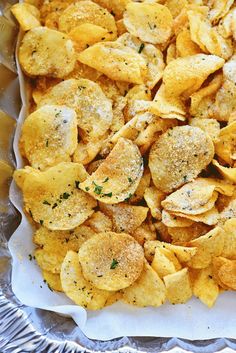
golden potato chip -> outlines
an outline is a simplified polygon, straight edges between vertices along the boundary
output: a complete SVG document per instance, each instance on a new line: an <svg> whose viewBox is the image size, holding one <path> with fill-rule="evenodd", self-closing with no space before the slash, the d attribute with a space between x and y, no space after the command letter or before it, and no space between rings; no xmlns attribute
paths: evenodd
<svg viewBox="0 0 236 353"><path fill-rule="evenodd" d="M160 44L164 43L168 41L172 33L173 18L168 8L162 5L155 3L139 3L131 2L126 6L126 10L124 13L124 23L128 31L133 35L139 37L143 41L148 42L154 44Z"/></svg>
<svg viewBox="0 0 236 353"><path fill-rule="evenodd" d="M217 169L220 173L225 179L230 181L234 183L236 183L236 168L233 168L225 167L219 164L220 163L216 160L213 160L212 163Z"/></svg>
<svg viewBox="0 0 236 353"><path fill-rule="evenodd" d="M191 38L204 52L219 56L226 60L232 56L233 52L233 48L231 40L223 38L219 33L215 27L211 27L210 21L202 14L198 12L190 10L188 11L188 15L190 27Z"/></svg>
<svg viewBox="0 0 236 353"><path fill-rule="evenodd" d="M181 213L177 212L172 214L175 215L178 217L184 217L195 222L201 222L207 225L213 225L217 224L220 216L218 211L216 207L214 207L209 210L201 214L189 214Z"/></svg>
<svg viewBox="0 0 236 353"><path fill-rule="evenodd" d="M75 46L77 51L81 51L85 49L89 46L101 41L109 40L110 39L110 35L107 29L104 28L100 26L90 23L83 23L73 28L68 34L69 36L73 41L73 42L77 44Z"/></svg>
<svg viewBox="0 0 236 353"><path fill-rule="evenodd" d="M98 80L101 75L102 77L102 73L99 72L91 67L87 66L88 65L83 64L77 60L75 66L74 70L68 75L65 78L65 80L71 79L75 79L78 80L82 78L96 82L96 80ZM45 95L45 92L44 93Z"/></svg>
<svg viewBox="0 0 236 353"><path fill-rule="evenodd" d="M24 3L17 3L11 7L11 11L19 23L23 31L27 31L36 27L40 27L40 13L38 9L34 6L30 4Z"/></svg>
<svg viewBox="0 0 236 353"><path fill-rule="evenodd" d="M83 274L86 279L93 284L96 288L108 290L118 290L130 286L140 275L143 269L144 259L144 255L142 247L130 235L123 233L105 232L107 233L99 233L86 242L80 247L79 254L79 260L82 267Z"/></svg>
<svg viewBox="0 0 236 353"><path fill-rule="evenodd" d="M176 227L181 227L179 228L186 227L190 227L194 222L188 219L176 216L172 214L167 212L168 211L163 210L162 213L162 221L164 225L171 228Z"/></svg>
<svg viewBox="0 0 236 353"><path fill-rule="evenodd" d="M34 168L42 170L46 168L57 164L64 161L70 161L70 157L75 151L77 143L77 122L75 110L65 107L67 106L46 105L35 111L26 118L22 127L21 144L24 151L24 154L32 166Z"/></svg>
<svg viewBox="0 0 236 353"><path fill-rule="evenodd" d="M125 33L117 39L117 42L122 44L130 48L135 50L137 52L143 57L147 64L147 70L145 82L146 86L151 89L157 84L162 77L164 70L165 66L162 52L154 46L152 44L144 43L137 38L128 33ZM143 99L142 97L137 99Z"/></svg>
<svg viewBox="0 0 236 353"><path fill-rule="evenodd" d="M113 295L114 292L102 290L96 288L89 282L83 277L82 269L79 260L78 253L71 251L69 251L64 259L62 266L60 275L62 288L66 295L73 301L78 305L82 306L91 310L98 310L104 307L109 297Z"/></svg>
<svg viewBox="0 0 236 353"><path fill-rule="evenodd" d="M236 37L236 28L235 24L236 12L236 7L232 8L220 22L218 26L218 30L221 35L225 38L230 38L228 37L233 36L234 40Z"/></svg>
<svg viewBox="0 0 236 353"><path fill-rule="evenodd" d="M126 28L124 24L123 18L119 20L117 22L116 20L117 33L118 37L127 32Z"/></svg>
<svg viewBox="0 0 236 353"><path fill-rule="evenodd" d="M63 291L62 288L61 283L60 276L59 274L55 274L51 272L47 271L44 270L42 274L45 281L46 281L49 288L49 289L61 292Z"/></svg>
<svg viewBox="0 0 236 353"><path fill-rule="evenodd" d="M121 129L124 125L125 124L125 120L123 111L127 103L127 101L126 97L119 96L114 103L113 108L113 118L112 123L110 129L114 133Z"/></svg>
<svg viewBox="0 0 236 353"><path fill-rule="evenodd" d="M233 290L236 290L236 261L234 260L232 260L224 259L224 263L221 266L218 271L218 276L220 280L224 285Z"/></svg>
<svg viewBox="0 0 236 353"><path fill-rule="evenodd" d="M37 263L42 270L45 270L50 272L54 274L59 274L61 269L61 265L65 256L65 254L60 254L54 251L55 252L48 251L42 248L43 249L36 249L34 253L34 256L37 262Z"/></svg>
<svg viewBox="0 0 236 353"><path fill-rule="evenodd" d="M83 166L79 164L68 162L63 162L42 172L35 170L26 174L22 187L26 211L32 214L33 219L38 223L52 230L65 230L74 228L84 222L93 212L93 208L96 207L96 201L87 194L79 189L79 183L86 179L87 174ZM15 173L17 179L21 173L24 175L24 170L19 169Z"/></svg>
<svg viewBox="0 0 236 353"><path fill-rule="evenodd" d="M177 58L176 45L175 43L170 43L170 44L167 49L166 60L166 64L168 65L171 61L176 59Z"/></svg>
<svg viewBox="0 0 236 353"><path fill-rule="evenodd" d="M161 248L169 250L178 258L179 262L184 263L190 261L191 258L196 254L197 250L197 248L191 247L179 246L168 243L162 242L156 240L154 241L147 241L144 245L145 257L146 257L148 261L152 261L155 253L156 248Z"/></svg>
<svg viewBox="0 0 236 353"><path fill-rule="evenodd" d="M92 161L93 161L100 151L104 142L105 138L101 137L101 139L88 141L87 143L82 141L82 140L78 143L73 155L73 161L77 163L82 163L80 164L86 165Z"/></svg>
<svg viewBox="0 0 236 353"><path fill-rule="evenodd" d="M183 29L178 35L176 38L176 48L178 55L178 56L183 57L189 56L201 53L201 50L197 44L193 42L191 38L190 31L187 29Z"/></svg>
<svg viewBox="0 0 236 353"><path fill-rule="evenodd" d="M202 236L187 243L188 246L195 247L197 250L196 254L192 258L188 263L189 268L190 267L199 269L208 267L211 262L213 257L219 256L222 252L224 245L224 231L220 227L216 227L210 231L206 234Z"/></svg>
<svg viewBox="0 0 236 353"><path fill-rule="evenodd" d="M157 248L155 251L155 254L151 265L152 267L157 273L161 279L165 276L176 272L176 270L175 266L173 262L169 260L170 259Z"/></svg>
<svg viewBox="0 0 236 353"><path fill-rule="evenodd" d="M78 54L78 60L84 64L90 66L108 76L110 79L138 84L142 84L146 77L146 62L141 55L136 52L132 49L121 44L117 42L100 42L86 49Z"/></svg>
<svg viewBox="0 0 236 353"><path fill-rule="evenodd" d="M112 106L110 100L106 98L106 97L98 84L86 79L70 79L62 82L53 87L49 92L45 94L39 102L38 106L41 107L48 104L66 105L76 111L78 125L82 130L82 136L85 140L90 139L98 139L106 133L110 126L112 121Z"/></svg>
<svg viewBox="0 0 236 353"><path fill-rule="evenodd" d="M182 269L182 267L179 261L176 256L171 250L164 248L159 248L159 252L160 252L174 264L176 271L180 271L178 270Z"/></svg>
<svg viewBox="0 0 236 353"><path fill-rule="evenodd" d="M62 78L72 72L75 66L76 58L72 42L66 34L43 27L37 27L28 31L25 35L21 43L19 50L19 61L23 70L24 70L27 75L32 76L47 76L51 77Z"/></svg>
<svg viewBox="0 0 236 353"><path fill-rule="evenodd" d="M92 162L87 166L87 170L88 174L91 174L96 171L96 170L101 163L103 163L104 160L103 159L99 159L97 160L96 160Z"/></svg>
<svg viewBox="0 0 236 353"><path fill-rule="evenodd" d="M203 235L207 233L211 228L207 225L203 223L196 223L194 222L191 226L183 227L168 227L168 231L174 244L179 243L184 243L190 241Z"/></svg>
<svg viewBox="0 0 236 353"><path fill-rule="evenodd" d="M157 235L154 240L159 239L162 241L167 242L171 242L171 238L169 234L167 226L164 225L163 222L159 221L160 222L156 222L152 225L154 225L156 232L157 230Z"/></svg>
<svg viewBox="0 0 236 353"><path fill-rule="evenodd" d="M161 201L165 198L165 194L161 191L160 191L154 186L150 186L152 187L146 188L144 195L144 198L151 212L152 216L153 217L159 220L161 220L162 216L161 215Z"/></svg>
<svg viewBox="0 0 236 353"><path fill-rule="evenodd" d="M224 65L224 59L214 55L196 54L197 55L188 56L183 58L179 58L170 62L167 66L164 71L163 77L163 81L166 89L169 95L178 96L182 95L183 97L187 98L199 89L208 76L219 69Z"/></svg>
<svg viewBox="0 0 236 353"><path fill-rule="evenodd" d="M156 272L152 268L149 264L145 262L143 271L138 279L129 287L123 290L123 300L127 303L140 307L152 306L157 307L165 303L166 298L166 290L164 285L162 281Z"/></svg>
<svg viewBox="0 0 236 353"><path fill-rule="evenodd" d="M129 201L131 204L139 202L144 196L145 192L145 190L149 187L151 179L150 169L147 167L143 169L145 170L144 171L137 188L132 196Z"/></svg>
<svg viewBox="0 0 236 353"><path fill-rule="evenodd" d="M82 24L87 23L103 27L105 29L108 31L107 38L108 36L110 41L116 39L117 31L114 17L110 14L107 10L91 1L78 1L80 2L73 3L65 9L59 19L59 30L66 33L70 33L74 28L79 26Z"/></svg>
<svg viewBox="0 0 236 353"><path fill-rule="evenodd" d="M96 211L98 212L94 212L92 215L84 224L89 226L94 231L98 233L102 232L111 231L112 229L112 222L110 219L110 218L100 211Z"/></svg>
<svg viewBox="0 0 236 353"><path fill-rule="evenodd" d="M139 151L136 145L135 145L130 141L121 137L107 158L99 166L96 171L89 176L84 182L79 185L81 189L91 194L95 198L105 203L111 204L118 203L130 198L137 188L143 173L143 162Z"/></svg>
<svg viewBox="0 0 236 353"><path fill-rule="evenodd" d="M123 14L127 5L131 0L94 0L94 2L105 8L117 19L119 19L123 17Z"/></svg>
<svg viewBox="0 0 236 353"><path fill-rule="evenodd" d="M231 218L233 219L228 219L225 223L223 227L224 231L225 231L224 246L222 251L221 256L229 259L236 260L236 218Z"/></svg>
<svg viewBox="0 0 236 353"><path fill-rule="evenodd" d="M219 286L225 290L231 289L229 287L224 284L221 280L219 276L219 271L220 269L227 261L228 260L221 256L213 258L212 265L212 275L214 280Z"/></svg>
<svg viewBox="0 0 236 353"><path fill-rule="evenodd" d="M149 157L149 166L154 184L159 189L164 192L170 192L189 181L193 180L212 160L214 155L214 147L210 137L200 129L196 127L184 126L179 126L168 130L152 145Z"/></svg>
<svg viewBox="0 0 236 353"><path fill-rule="evenodd" d="M217 298L219 294L219 288L217 284L214 280L212 276L212 267L210 266L208 267L203 269L199 271L198 272L193 284L193 294L198 298L206 305L210 308L214 305Z"/></svg>
<svg viewBox="0 0 236 353"><path fill-rule="evenodd" d="M177 272L167 275L163 278L166 287L167 293L167 299L173 304L182 304L188 301L192 296L192 290L188 270L187 268L183 268L183 269Z"/></svg>
<svg viewBox="0 0 236 353"><path fill-rule="evenodd" d="M113 227L113 231L118 232L124 232L130 234L132 233L143 223L147 216L148 208L146 207L129 205L127 204L118 204L114 205L104 204L101 201L100 205L100 209L108 216L109 216L112 221Z"/></svg>
<svg viewBox="0 0 236 353"><path fill-rule="evenodd" d="M143 246L146 241L152 240L156 240L156 232L152 230L149 224L145 223L142 224L142 225L135 229L135 231L131 234L138 243Z"/></svg>
<svg viewBox="0 0 236 353"><path fill-rule="evenodd" d="M233 0L215 0L210 2L211 6L211 9L209 13L209 18L212 22L216 22L227 14L234 2Z"/></svg>
<svg viewBox="0 0 236 353"><path fill-rule="evenodd" d="M193 118L189 119L189 125L195 127L197 127L201 129L209 135L213 141L216 141L218 136L220 132L220 125L218 121L214 119L204 119L196 118Z"/></svg>
<svg viewBox="0 0 236 353"><path fill-rule="evenodd" d="M67 1L57 0L43 1L39 0L41 1L40 11L42 19L45 21L45 20L49 14L55 13L58 15L58 19L59 18L61 14L70 4L74 2L74 0L65 0Z"/></svg>
<svg viewBox="0 0 236 353"><path fill-rule="evenodd" d="M236 158L236 149L235 151L236 142L235 138L236 132L236 121L235 121L231 123L231 124L220 130L220 133L216 142L215 143L215 151L218 156L230 165L232 165L232 164Z"/></svg>
<svg viewBox="0 0 236 353"><path fill-rule="evenodd" d="M97 82L108 99L111 99L114 103L118 101L120 99L122 94L119 89L116 82L110 79L106 76L101 74L96 80L96 84ZM126 97L121 97L123 98L125 98Z"/></svg>
<svg viewBox="0 0 236 353"><path fill-rule="evenodd" d="M178 16L181 12L183 8L184 8L188 5L188 1L186 0L168 0L165 2L165 6L167 6L171 13L173 17L174 18Z"/></svg>
<svg viewBox="0 0 236 353"><path fill-rule="evenodd" d="M227 204L224 208L220 214L220 221L219 219L220 224L224 223L227 219L236 218L236 202L235 195L230 199L228 200Z"/></svg>

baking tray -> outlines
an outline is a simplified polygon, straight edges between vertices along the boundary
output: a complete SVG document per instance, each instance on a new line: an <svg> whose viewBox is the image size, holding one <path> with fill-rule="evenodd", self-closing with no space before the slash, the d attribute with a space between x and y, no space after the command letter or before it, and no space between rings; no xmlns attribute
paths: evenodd
<svg viewBox="0 0 236 353"><path fill-rule="evenodd" d="M12 291L11 284L11 256L9 252L7 243L20 221L20 216L8 199L4 199L5 207L4 212L0 212L0 353L21 353L25 352L38 353L50 353L105 352L198 352L208 353L215 352L231 352L236 351L236 340L222 338L200 341L192 341L175 338L131 337L123 337L108 341L91 340L86 337L72 319L62 317L54 313L28 307L21 304ZM0 0L0 124L0 133L3 127L1 118L5 112L10 118L17 120L21 105L18 80L14 62L14 50L17 33L17 28L9 13L10 4L17 2ZM2 146L0 140L0 155L14 166L14 156L11 149L14 130L9 128L7 139L9 143Z"/></svg>

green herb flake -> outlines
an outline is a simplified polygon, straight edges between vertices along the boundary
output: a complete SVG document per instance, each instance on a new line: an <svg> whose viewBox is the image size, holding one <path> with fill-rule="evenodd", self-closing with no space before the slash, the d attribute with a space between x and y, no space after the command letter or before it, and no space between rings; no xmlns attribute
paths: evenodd
<svg viewBox="0 0 236 353"><path fill-rule="evenodd" d="M133 182L132 178L128 177L128 180L131 184Z"/></svg>
<svg viewBox="0 0 236 353"><path fill-rule="evenodd" d="M111 264L110 269L115 269L117 267L118 263L119 262L115 259L113 259Z"/></svg>
<svg viewBox="0 0 236 353"><path fill-rule="evenodd" d="M64 199L68 199L70 196L70 194L66 192L65 192L60 196Z"/></svg>
<svg viewBox="0 0 236 353"><path fill-rule="evenodd" d="M48 147L49 143L48 139L47 141L46 139L46 147Z"/></svg>
<svg viewBox="0 0 236 353"><path fill-rule="evenodd" d="M143 50L145 46L145 45L146 44L142 43L139 48L138 53L141 53Z"/></svg>
<svg viewBox="0 0 236 353"><path fill-rule="evenodd" d="M97 193L95 194L100 195L102 192L103 187L98 185L93 181L94 186L95 184L94 193Z"/></svg>
<svg viewBox="0 0 236 353"><path fill-rule="evenodd" d="M44 222L45 221L41 220L39 221L42 226Z"/></svg>
<svg viewBox="0 0 236 353"><path fill-rule="evenodd" d="M109 179L109 177L106 177L103 182L104 183L106 183Z"/></svg>
<svg viewBox="0 0 236 353"><path fill-rule="evenodd" d="M110 193L104 193L103 196L110 197L112 197L112 192L108 192Z"/></svg>
<svg viewBox="0 0 236 353"><path fill-rule="evenodd" d="M129 196L123 201L129 201L130 199L133 195L130 193Z"/></svg>
<svg viewBox="0 0 236 353"><path fill-rule="evenodd" d="M89 187L85 187L85 190L88 191L91 189Z"/></svg>

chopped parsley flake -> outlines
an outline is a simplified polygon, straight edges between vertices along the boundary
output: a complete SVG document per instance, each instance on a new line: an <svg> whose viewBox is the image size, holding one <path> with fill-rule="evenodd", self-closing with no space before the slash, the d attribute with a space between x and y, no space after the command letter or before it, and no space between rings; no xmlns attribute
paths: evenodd
<svg viewBox="0 0 236 353"><path fill-rule="evenodd" d="M89 187L85 187L85 190L88 191L89 191L90 188Z"/></svg>
<svg viewBox="0 0 236 353"><path fill-rule="evenodd" d="M111 264L110 269L115 269L117 267L118 263L119 262L115 259L113 259Z"/></svg>
<svg viewBox="0 0 236 353"><path fill-rule="evenodd" d="M104 193L103 195L108 197L112 197L112 192L108 192L110 193Z"/></svg>
<svg viewBox="0 0 236 353"><path fill-rule="evenodd" d="M94 182L92 183L95 185L94 192L98 195L100 195L102 193L102 189L103 187L98 185Z"/></svg>
<svg viewBox="0 0 236 353"><path fill-rule="evenodd" d="M60 197L60 198L67 199L70 197L70 194L66 192L64 192Z"/></svg>

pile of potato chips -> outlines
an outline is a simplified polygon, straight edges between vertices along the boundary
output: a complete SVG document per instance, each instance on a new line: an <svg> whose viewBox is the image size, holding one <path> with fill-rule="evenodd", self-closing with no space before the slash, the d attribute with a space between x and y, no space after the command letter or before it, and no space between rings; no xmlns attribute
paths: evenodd
<svg viewBox="0 0 236 353"><path fill-rule="evenodd" d="M30 95L29 113L23 124L20 142L20 151L25 160L26 168L15 171L14 178L23 193L25 211L35 228L33 240L37 247L34 256L51 290L62 291L77 304L92 310L100 309L119 300L141 307L152 306L158 307L168 300L171 304L185 303L194 295L209 307L213 306L220 292L224 290L236 290L236 44L236 9L234 0L147 0L143 1L121 0L28 0L11 8L24 33L18 54L19 62L27 78Z"/></svg>

